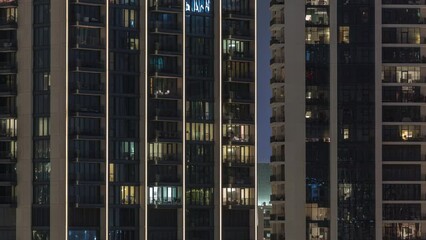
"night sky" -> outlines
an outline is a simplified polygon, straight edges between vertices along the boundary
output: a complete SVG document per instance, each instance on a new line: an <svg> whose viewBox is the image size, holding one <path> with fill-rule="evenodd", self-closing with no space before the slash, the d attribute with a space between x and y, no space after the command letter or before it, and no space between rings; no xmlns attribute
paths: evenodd
<svg viewBox="0 0 426 240"><path fill-rule="evenodd" d="M269 104L271 93L269 82L271 77L271 72L269 66L269 62L271 57L271 53L269 48L270 36L269 24L270 18L269 6L270 2L269 0L258 0L258 78L258 162L269 162L269 158L271 154L270 139L271 131L269 123L269 120L271 116L271 109Z"/></svg>

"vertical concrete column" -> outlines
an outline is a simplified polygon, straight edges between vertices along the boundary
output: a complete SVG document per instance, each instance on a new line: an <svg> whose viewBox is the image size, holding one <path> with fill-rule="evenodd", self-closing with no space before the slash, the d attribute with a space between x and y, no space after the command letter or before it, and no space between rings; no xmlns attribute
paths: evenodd
<svg viewBox="0 0 426 240"><path fill-rule="evenodd" d="M18 8L18 22L17 41L18 45L17 60L18 69L17 80L17 106L18 114L17 121L18 127L17 131L18 135L17 148L17 177L18 184L16 190L17 199L16 220L16 239L21 240L31 239L31 220L32 198L32 125L32 107L33 103L32 84L32 38L32 0L20 0Z"/></svg>
<svg viewBox="0 0 426 240"><path fill-rule="evenodd" d="M222 115L223 111L222 96L222 83L223 79L222 64L222 14L222 0L214 1L215 16L214 14L214 30L215 34L214 43L214 54L215 52L214 65L215 80L214 87L214 98L218 101L215 101L214 112L215 119L214 124L214 134L216 141L215 140L214 155L215 164L214 171L214 182L215 186L214 191L214 203L215 207L214 212L214 239L218 240L222 239L222 167L223 156L222 149Z"/></svg>
<svg viewBox="0 0 426 240"><path fill-rule="evenodd" d="M68 205L67 190L67 167L68 159L67 154L68 148L67 144L68 100L68 89L67 85L68 81L68 59L67 42L68 32L67 28L68 12L68 0L62 1L52 0L51 3L51 94L51 114L50 118L51 128L51 165L50 200L50 222L51 226L50 231L50 239L68 239L67 227L68 221L67 209Z"/></svg>
<svg viewBox="0 0 426 240"><path fill-rule="evenodd" d="M330 48L330 120L330 136L331 140L330 145L330 235L329 239L338 239L338 129L338 80L337 82L338 74L338 42L337 42L339 31L337 21L337 1L330 1Z"/></svg>
<svg viewBox="0 0 426 240"><path fill-rule="evenodd" d="M381 0L375 0L375 104L375 162L376 160L375 169L375 198L376 204L375 208L376 228L376 239L383 239L382 234L382 165L382 74L381 76L382 68L382 22L381 23L382 15L382 7Z"/></svg>
<svg viewBox="0 0 426 240"><path fill-rule="evenodd" d="M295 0L293 1L286 1L284 13L285 15L285 24L292 27L285 29L285 98L286 106L285 117L286 121L285 126L285 157L286 161L285 172L285 180L292 184L286 184L286 201L285 205L286 219L285 232L286 230L286 239L297 240L306 240L306 219L305 214L306 192L305 182L306 170L306 158L305 153L306 145L305 108L305 22L305 1Z"/></svg>

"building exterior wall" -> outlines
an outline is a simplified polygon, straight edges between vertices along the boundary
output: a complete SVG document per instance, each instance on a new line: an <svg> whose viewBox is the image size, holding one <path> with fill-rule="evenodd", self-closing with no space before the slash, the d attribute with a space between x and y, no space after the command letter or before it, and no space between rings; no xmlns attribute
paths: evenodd
<svg viewBox="0 0 426 240"><path fill-rule="evenodd" d="M256 0L187 0L183 1L165 0L68 0L64 1L42 0L0 0L0 131L0 169L0 212L11 221L0 221L0 235L3 240L22 239L171 239L201 239L205 240L228 239L254 240L257 236L257 183L256 122L257 115L256 54Z"/></svg>

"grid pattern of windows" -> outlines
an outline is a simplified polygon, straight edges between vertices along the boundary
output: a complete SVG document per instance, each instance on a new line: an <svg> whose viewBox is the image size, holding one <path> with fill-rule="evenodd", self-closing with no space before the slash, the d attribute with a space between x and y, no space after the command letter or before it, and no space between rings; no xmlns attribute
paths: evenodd
<svg viewBox="0 0 426 240"><path fill-rule="evenodd" d="M33 44L34 48L33 55L33 141L33 199L32 216L33 240L49 240L50 214L50 161L50 127L49 123L50 119L50 0L37 0L33 2L33 35Z"/></svg>

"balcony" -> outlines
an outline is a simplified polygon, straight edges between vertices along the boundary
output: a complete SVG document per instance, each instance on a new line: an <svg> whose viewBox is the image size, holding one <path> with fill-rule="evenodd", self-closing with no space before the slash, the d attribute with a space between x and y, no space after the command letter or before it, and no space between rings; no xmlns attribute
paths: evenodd
<svg viewBox="0 0 426 240"><path fill-rule="evenodd" d="M284 163L285 161L285 156L271 156L270 158L270 162L273 163Z"/></svg>
<svg viewBox="0 0 426 240"><path fill-rule="evenodd" d="M226 39L234 39L247 40L251 40L254 38L249 30L240 29L231 27L228 28L224 28L223 31L223 38Z"/></svg>
<svg viewBox="0 0 426 240"><path fill-rule="evenodd" d="M222 139L222 144L225 145L253 145L254 143L253 138L247 135L248 136L231 136L231 134L227 135L229 136L224 136Z"/></svg>
<svg viewBox="0 0 426 240"><path fill-rule="evenodd" d="M228 72L228 73L223 75L223 81L226 82L235 82L250 83L254 81L254 79L253 74L249 73L251 74L237 75L231 73L233 72Z"/></svg>
<svg viewBox="0 0 426 240"><path fill-rule="evenodd" d="M70 69L71 71L82 72L90 72L101 73L105 71L105 63L102 61L96 61L82 60L78 59L74 61L71 61L70 65Z"/></svg>
<svg viewBox="0 0 426 240"><path fill-rule="evenodd" d="M284 7L285 1L283 0L271 0L270 3L270 8L274 8L275 7L280 6Z"/></svg>
<svg viewBox="0 0 426 240"><path fill-rule="evenodd" d="M283 18L275 18L271 20L270 23L270 27L277 27L279 28L284 27L285 21L285 19Z"/></svg>
<svg viewBox="0 0 426 240"><path fill-rule="evenodd" d="M248 52L239 52L227 53L223 53L223 60L228 61L236 61L247 62L254 61L254 58L252 54L247 51Z"/></svg>
<svg viewBox="0 0 426 240"><path fill-rule="evenodd" d="M271 240L285 240L285 236L284 234L280 234L272 233L270 239Z"/></svg>
<svg viewBox="0 0 426 240"><path fill-rule="evenodd" d="M280 221L282 222L285 221L285 214L271 214L270 217L270 221L275 221L273 222Z"/></svg>
<svg viewBox="0 0 426 240"><path fill-rule="evenodd" d="M270 41L270 46L273 47L283 47L285 43L284 37L276 38L278 37L272 37Z"/></svg>
<svg viewBox="0 0 426 240"><path fill-rule="evenodd" d="M248 156L224 156L223 159L223 163L229 166L230 167L237 166L235 167L244 166L250 166L254 165L254 157Z"/></svg>
<svg viewBox="0 0 426 240"><path fill-rule="evenodd" d="M234 9L229 9L223 8L222 11L223 15L223 19L240 20L247 20L254 19L254 15L253 12L248 9L244 10L235 11Z"/></svg>
<svg viewBox="0 0 426 240"><path fill-rule="evenodd" d="M7 206L16 207L17 204L17 200L15 196L0 196L0 207L3 206Z"/></svg>
<svg viewBox="0 0 426 240"><path fill-rule="evenodd" d="M158 207L166 208L168 207L177 208L175 207L180 207L182 204L181 198L173 197L169 197L171 198L164 197L166 198L156 198L158 199L150 198L148 200L148 205L152 205L157 208Z"/></svg>
<svg viewBox="0 0 426 240"><path fill-rule="evenodd" d="M80 196L68 195L68 197L69 205L76 208L102 208L104 205L104 196L102 195L98 195L94 197L84 196Z"/></svg>
<svg viewBox="0 0 426 240"><path fill-rule="evenodd" d="M171 175L165 174L147 174L149 175L148 182L149 182L148 185L151 186L158 186L165 185L170 186L181 185L181 178L175 174L169 174Z"/></svg>
<svg viewBox="0 0 426 240"><path fill-rule="evenodd" d="M285 63L285 59L282 57L283 58L277 57L270 59L270 63L271 67L275 67L279 65L281 65Z"/></svg>
<svg viewBox="0 0 426 240"><path fill-rule="evenodd" d="M156 21L154 22L150 22L149 26L149 30L151 33L166 34L181 34L182 32L181 26L179 24L175 23L165 22L160 21Z"/></svg>
<svg viewBox="0 0 426 240"><path fill-rule="evenodd" d="M284 123L285 121L285 116L273 116L270 118L270 122L271 124L276 123Z"/></svg>
<svg viewBox="0 0 426 240"><path fill-rule="evenodd" d="M90 106L86 106L74 105L76 106L71 106L70 110L71 116L78 117L102 117L104 114L104 107L99 105Z"/></svg>
<svg viewBox="0 0 426 240"><path fill-rule="evenodd" d="M278 182L284 182L285 180L285 176L280 174L281 175L271 175L270 177L270 181L271 183Z"/></svg>
<svg viewBox="0 0 426 240"><path fill-rule="evenodd" d="M101 95L104 93L105 89L104 84L102 83L93 83L81 81L76 81L78 82L71 83L70 86L70 92L74 94L83 95Z"/></svg>
<svg viewBox="0 0 426 240"><path fill-rule="evenodd" d="M254 103L254 99L253 98L254 94L246 93L247 92L241 93L240 93L236 91L231 91L227 92L225 91L223 95L224 102L225 101L231 103Z"/></svg>
<svg viewBox="0 0 426 240"><path fill-rule="evenodd" d="M227 198L229 199L224 199L223 204L223 205L228 207L228 209L239 208L253 208L255 207L255 203L254 198L237 198L233 199L231 198Z"/></svg>
<svg viewBox="0 0 426 240"><path fill-rule="evenodd" d="M253 115L245 114L240 114L224 113L223 116L223 120L229 123L244 124L254 124L254 117Z"/></svg>
<svg viewBox="0 0 426 240"><path fill-rule="evenodd" d="M103 139L105 135L105 131L103 128L97 127L98 128L88 129L70 129L69 136L70 134L70 137L76 140L82 140L80 139L87 140L92 140Z"/></svg>
<svg viewBox="0 0 426 240"><path fill-rule="evenodd" d="M104 162L104 153L100 151L93 150L89 151L82 151L76 150L74 151L69 153L70 161L76 162L80 162L95 163Z"/></svg>
<svg viewBox="0 0 426 240"><path fill-rule="evenodd" d="M273 96L270 100L270 104L284 104L285 102L285 97L283 96Z"/></svg>
<svg viewBox="0 0 426 240"><path fill-rule="evenodd" d="M0 117L16 117L17 113L17 111L16 107L10 106L0 106Z"/></svg>
<svg viewBox="0 0 426 240"><path fill-rule="evenodd" d="M158 0L156 1L151 1L150 3L149 10L153 11L166 12L175 12L179 13L182 12L182 2L179 0Z"/></svg>
<svg viewBox="0 0 426 240"><path fill-rule="evenodd" d="M422 103L426 103L426 95L420 94L408 95L396 94L393 96L387 96L383 97L383 102L384 104L389 103L401 103L405 104ZM403 95L402 96L402 97L399 96Z"/></svg>
<svg viewBox="0 0 426 240"><path fill-rule="evenodd" d="M285 135L274 135L276 136L271 136L270 138L270 142L273 143L284 143L285 141Z"/></svg>
<svg viewBox="0 0 426 240"><path fill-rule="evenodd" d="M154 91L150 95L151 98L156 99L170 99L179 100L181 99L181 95L182 89L180 88L176 88L178 89L158 89Z"/></svg>
<svg viewBox="0 0 426 240"><path fill-rule="evenodd" d="M182 117L180 112L175 110L173 110L163 109L157 108L153 111L151 111L151 117L150 119L154 121L182 121Z"/></svg>
<svg viewBox="0 0 426 240"><path fill-rule="evenodd" d="M84 27L92 27L97 28L104 27L105 25L105 17L103 16L81 16L78 12L75 17L72 17L71 21L71 25L75 26Z"/></svg>
<svg viewBox="0 0 426 240"><path fill-rule="evenodd" d="M0 52L6 52L13 51L17 51L17 44L16 40L8 39L1 39L0 42Z"/></svg>
<svg viewBox="0 0 426 240"><path fill-rule="evenodd" d="M16 29L17 27L17 20L15 16L9 16L7 17L0 17L0 29Z"/></svg>
<svg viewBox="0 0 426 240"><path fill-rule="evenodd" d="M227 187L254 187L253 179L249 177L245 177L223 176L223 180L222 178L223 184Z"/></svg>
<svg viewBox="0 0 426 240"><path fill-rule="evenodd" d="M275 77L276 78L271 78L270 80L270 84L283 84L285 83L285 79L282 77L277 78Z"/></svg>
<svg viewBox="0 0 426 240"><path fill-rule="evenodd" d="M0 140L16 140L17 134L17 129L13 128L14 129L11 128L7 129L0 129Z"/></svg>
<svg viewBox="0 0 426 240"><path fill-rule="evenodd" d="M18 0L0 0L0 8L7 7L11 7L18 6Z"/></svg>
<svg viewBox="0 0 426 240"><path fill-rule="evenodd" d="M383 141L386 142L422 142L426 142L426 135L418 134L415 135L410 137L409 137L401 135L383 135Z"/></svg>
<svg viewBox="0 0 426 240"><path fill-rule="evenodd" d="M2 184L9 183L11 185L16 185L17 181L17 177L16 173L0 173L0 181Z"/></svg>
<svg viewBox="0 0 426 240"><path fill-rule="evenodd" d="M16 152L8 151L0 151L0 162L3 163L15 163L16 161Z"/></svg>
<svg viewBox="0 0 426 240"><path fill-rule="evenodd" d="M271 202L278 201L278 202L285 201L285 195L281 194L279 195L274 194L270 195L270 200Z"/></svg>
<svg viewBox="0 0 426 240"><path fill-rule="evenodd" d="M70 184L81 185L97 185L104 184L105 182L105 178L104 174L102 174L92 175L75 173L71 173L70 172L69 177Z"/></svg>
<svg viewBox="0 0 426 240"><path fill-rule="evenodd" d="M12 74L17 73L17 65L16 63L8 62L0 62L0 73L8 74Z"/></svg>
<svg viewBox="0 0 426 240"><path fill-rule="evenodd" d="M150 44L150 54L156 55L171 56L181 56L182 54L182 47L180 44L174 43L162 44L158 42L154 42L156 43Z"/></svg>
<svg viewBox="0 0 426 240"><path fill-rule="evenodd" d="M426 1L424 0L382 0L382 4L385 5L425 5L426 3Z"/></svg>
<svg viewBox="0 0 426 240"><path fill-rule="evenodd" d="M0 96L13 96L17 94L17 88L16 84L0 84Z"/></svg>
<svg viewBox="0 0 426 240"><path fill-rule="evenodd" d="M156 142L181 142L182 140L182 133L179 131L167 131L155 130L155 132L151 138L151 140L152 140Z"/></svg>
<svg viewBox="0 0 426 240"><path fill-rule="evenodd" d="M76 4L83 4L92 5L101 6L105 5L105 1L107 0L72 0L69 2Z"/></svg>
<svg viewBox="0 0 426 240"><path fill-rule="evenodd" d="M101 50L105 48L105 40L101 38L90 37L72 36L71 35L71 39L72 39L70 44L72 48L90 50Z"/></svg>
<svg viewBox="0 0 426 240"><path fill-rule="evenodd" d="M160 165L177 165L181 164L181 156L177 154L167 154L169 155L155 156L149 156L148 161L149 164Z"/></svg>

